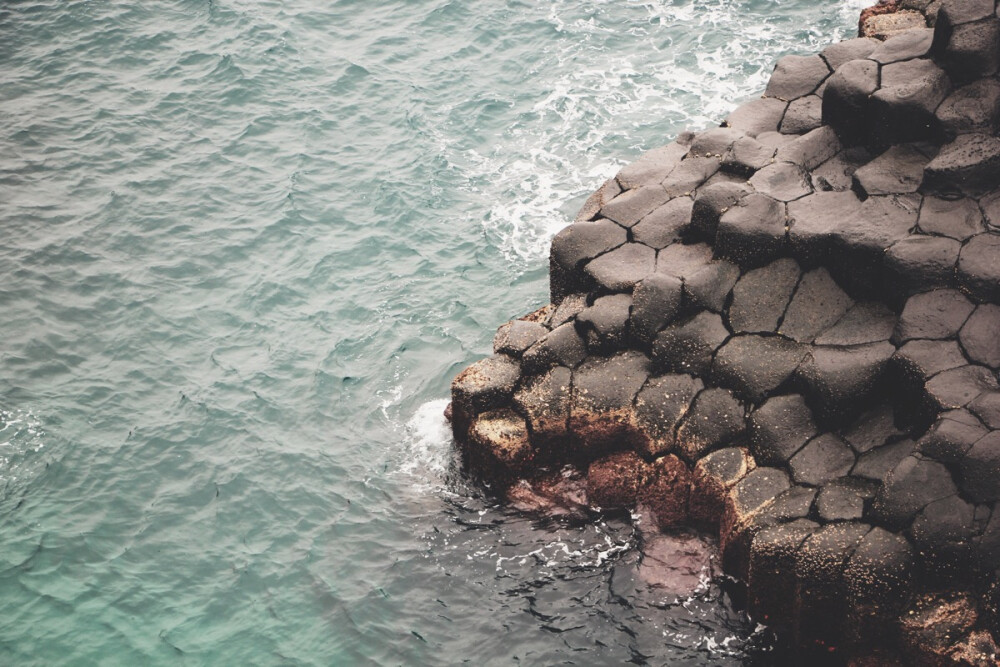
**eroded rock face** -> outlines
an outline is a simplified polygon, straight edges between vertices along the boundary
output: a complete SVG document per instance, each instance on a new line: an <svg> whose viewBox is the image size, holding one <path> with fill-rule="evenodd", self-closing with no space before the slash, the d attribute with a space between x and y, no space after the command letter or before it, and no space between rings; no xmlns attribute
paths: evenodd
<svg viewBox="0 0 1000 667"><path fill-rule="evenodd" d="M639 158L589 198L576 221L553 238L550 262L551 306L499 328L492 356L462 372L453 383L452 423L470 469L520 508L586 518L593 511L640 508L661 527L696 526L718 532L722 568L747 584L750 613L783 632L803 651L856 658L855 664L996 664L997 605L982 590L996 590L1000 559L1000 393L1000 83L1000 23L993 0L903 0L885 3L862 20L866 36L829 47L817 56L790 56L779 61L764 96L733 111L720 127L682 137ZM686 567L684 543L652 538L650 560L668 569L648 573L652 586L695 580L696 557Z"/></svg>

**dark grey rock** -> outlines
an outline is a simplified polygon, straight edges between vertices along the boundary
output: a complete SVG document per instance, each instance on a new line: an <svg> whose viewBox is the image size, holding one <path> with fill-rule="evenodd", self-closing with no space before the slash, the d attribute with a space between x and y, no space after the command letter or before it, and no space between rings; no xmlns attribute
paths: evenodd
<svg viewBox="0 0 1000 667"><path fill-rule="evenodd" d="M891 407L887 405L881 405L867 412L860 417L843 433L843 437L854 450L859 453L864 453L874 448L881 446L891 439L901 435L901 431L896 427L894 413Z"/></svg>
<svg viewBox="0 0 1000 667"><path fill-rule="evenodd" d="M1000 64L1000 21L995 15L978 21L952 26L945 26L940 20L936 27L934 50L938 58L956 82L960 84L971 81L996 73Z"/></svg>
<svg viewBox="0 0 1000 667"><path fill-rule="evenodd" d="M511 397L521 375L520 365L513 359L504 355L495 355L483 359L468 367L453 380L451 388L453 405L467 417L490 410L504 407Z"/></svg>
<svg viewBox="0 0 1000 667"><path fill-rule="evenodd" d="M697 397L677 431L677 445L688 460L695 461L709 452L743 440L745 433L745 410L729 390L717 388L703 390Z"/></svg>
<svg viewBox="0 0 1000 667"><path fill-rule="evenodd" d="M825 269L821 268L804 274L786 311L779 330L780 333L802 343L812 342L816 336L839 321L853 304L849 296L843 292Z"/></svg>
<svg viewBox="0 0 1000 667"><path fill-rule="evenodd" d="M1000 429L1000 392L994 391L986 391L968 404L968 410L973 414L987 426L992 429Z"/></svg>
<svg viewBox="0 0 1000 667"><path fill-rule="evenodd" d="M911 455L900 462L888 475L882 487L876 495L873 509L876 515L891 528L899 529L907 527L919 512L931 502L955 495L958 490L948 470L943 464Z"/></svg>
<svg viewBox="0 0 1000 667"><path fill-rule="evenodd" d="M964 288L968 290L974 298L983 301L1000 301L1000 264L997 260L1000 255L1000 235L990 234L981 234L970 239L961 251L957 269L960 282Z"/></svg>
<svg viewBox="0 0 1000 667"><path fill-rule="evenodd" d="M913 453L915 446L912 440L902 440L874 448L860 455L857 463L852 471L852 476L882 482L889 473L893 469L904 459Z"/></svg>
<svg viewBox="0 0 1000 667"><path fill-rule="evenodd" d="M607 180L604 184L587 199L576 216L574 222L590 221L596 216L603 205L608 202L621 193L622 189L617 180L613 178Z"/></svg>
<svg viewBox="0 0 1000 667"><path fill-rule="evenodd" d="M627 341L627 328L633 297L629 294L613 294L597 298L593 304L578 315L576 322L579 330L585 338L589 349L601 353L608 353L624 347Z"/></svg>
<svg viewBox="0 0 1000 667"><path fill-rule="evenodd" d="M776 336L742 335L731 338L717 353L712 368L712 377L717 384L730 388L739 396L757 403L789 379L807 353L800 344Z"/></svg>
<svg viewBox="0 0 1000 667"><path fill-rule="evenodd" d="M802 134L820 127L822 123L822 98L818 95L812 94L795 100L790 103L781 123L780 131L785 134Z"/></svg>
<svg viewBox="0 0 1000 667"><path fill-rule="evenodd" d="M636 285L632 297L631 330L638 339L649 344L660 330L674 319L680 310L683 296L683 282L676 277L663 274L652 274Z"/></svg>
<svg viewBox="0 0 1000 667"><path fill-rule="evenodd" d="M526 350L550 331L540 323L522 320L513 320L499 327L493 343L494 353L520 357Z"/></svg>
<svg viewBox="0 0 1000 667"><path fill-rule="evenodd" d="M965 365L967 361L963 355L957 342L953 340L911 340L897 350L894 356L894 364L901 370L903 377L909 378L915 384L921 386L932 377L940 372Z"/></svg>
<svg viewBox="0 0 1000 667"><path fill-rule="evenodd" d="M758 139L749 136L745 136L735 142L728 152L723 158L722 169L728 172L734 173L744 177L748 177L758 170L766 166L772 162L777 147L763 143Z"/></svg>
<svg viewBox="0 0 1000 667"><path fill-rule="evenodd" d="M993 15L995 10L995 2L991 0L943 0L938 15L939 31L945 33L947 28L983 19Z"/></svg>
<svg viewBox="0 0 1000 667"><path fill-rule="evenodd" d="M960 331L960 340L963 348L971 361L983 364L995 369L1000 367L1000 306L992 304L984 304L977 307ZM1000 263L1000 255L996 259Z"/></svg>
<svg viewBox="0 0 1000 667"><path fill-rule="evenodd" d="M727 126L740 130L751 136L755 137L762 133L770 131L777 131L788 103L776 98L761 98L752 100L743 104L727 116L726 121Z"/></svg>
<svg viewBox="0 0 1000 667"><path fill-rule="evenodd" d="M796 137L791 135L783 134L776 130L759 133L755 138L760 144L775 151L794 140Z"/></svg>
<svg viewBox="0 0 1000 667"><path fill-rule="evenodd" d="M675 434L677 426L689 411L693 400L703 387L701 381L688 375L668 375L651 378L639 392L636 398L635 409L638 425L648 437L639 446L639 453L651 458L663 455L673 450L675 446Z"/></svg>
<svg viewBox="0 0 1000 667"><path fill-rule="evenodd" d="M1000 82L991 78L976 81L956 90L943 101L936 113L942 128L946 135L952 138L959 134L979 132L977 133L995 134L1000 127Z"/></svg>
<svg viewBox="0 0 1000 667"><path fill-rule="evenodd" d="M589 284L587 276L580 270L582 265L591 259L623 244L627 241L627 233L625 229L609 220L600 220L592 222L580 222L572 224L563 229L553 238L550 249L550 289L553 303L559 303L564 296L573 292L585 291Z"/></svg>
<svg viewBox="0 0 1000 667"><path fill-rule="evenodd" d="M986 222L993 231L1000 229L1000 189L980 198L979 203ZM986 231L981 228L976 231Z"/></svg>
<svg viewBox="0 0 1000 667"><path fill-rule="evenodd" d="M879 65L873 61L858 59L839 66L830 78L823 96L823 122L833 127L843 142L849 145L861 143L867 140L871 132L870 121L871 96L879 89Z"/></svg>
<svg viewBox="0 0 1000 667"><path fill-rule="evenodd" d="M976 442L989 432L973 417L973 424L964 419L960 420L948 417L952 414L959 411L949 411L944 413L917 443L917 450L925 456L947 464L951 464L959 462ZM971 417L972 415L965 411L961 411Z"/></svg>
<svg viewBox="0 0 1000 667"><path fill-rule="evenodd" d="M924 185L930 192L947 193L963 192L973 194L991 191L1000 183L1000 138L980 133L961 134L951 142L943 146L937 156L925 167Z"/></svg>
<svg viewBox="0 0 1000 667"><path fill-rule="evenodd" d="M759 408L750 414L748 420L748 428L751 450L757 461L765 465L779 465L787 463L817 432L811 411L800 394L771 397Z"/></svg>
<svg viewBox="0 0 1000 667"><path fill-rule="evenodd" d="M936 375L926 383L925 387L927 400L933 410L939 411L955 409L964 407L984 392L998 389L996 379L990 371L981 366L969 365L943 371Z"/></svg>
<svg viewBox="0 0 1000 667"><path fill-rule="evenodd" d="M847 40L833 44L825 48L820 54L826 61L832 70L836 71L840 66L850 61L867 58L877 48L883 43L878 40L864 37Z"/></svg>
<svg viewBox="0 0 1000 667"><path fill-rule="evenodd" d="M639 243L627 243L590 261L585 268L586 273L599 285L611 291L631 290L635 284L655 271L656 253L654 249Z"/></svg>
<svg viewBox="0 0 1000 667"><path fill-rule="evenodd" d="M676 141L667 145L653 149L643 154L633 162L622 168L616 176L617 183L623 188L630 190L659 185L680 162L687 153L689 149L688 145Z"/></svg>
<svg viewBox="0 0 1000 667"><path fill-rule="evenodd" d="M857 520L863 518L867 487L853 483L847 483L836 483L827 485L819 491L816 501L816 512L820 519L825 522Z"/></svg>
<svg viewBox="0 0 1000 667"><path fill-rule="evenodd" d="M923 179L923 170L929 159L910 144L900 144L892 147L866 165L856 170L854 177L854 189L865 196L916 192L920 186Z"/></svg>
<svg viewBox="0 0 1000 667"><path fill-rule="evenodd" d="M715 312L721 312L726 305L728 297L740 275L739 267L727 260L717 260L709 263L697 271L685 275L684 282L684 294L688 305L695 308L709 310Z"/></svg>
<svg viewBox="0 0 1000 667"><path fill-rule="evenodd" d="M992 431L974 444L967 452L960 462L959 471L959 479L961 488L964 494L971 499L978 502L995 501L1000 499L1000 431Z"/></svg>
<svg viewBox="0 0 1000 667"><path fill-rule="evenodd" d="M865 645L876 645L885 639L886 618L898 619L913 581L916 559L913 549L905 537L876 526L862 539L849 558L844 577L847 583L849 604L854 610L851 620L854 626L849 632Z"/></svg>
<svg viewBox="0 0 1000 667"><path fill-rule="evenodd" d="M755 192L745 197L736 205L723 214L719 222L716 243L716 250L720 256L730 259L743 267L759 266L773 260L781 250L785 242L786 218L784 205L772 198Z"/></svg>
<svg viewBox="0 0 1000 667"><path fill-rule="evenodd" d="M807 56L789 55L778 59L765 91L765 95L791 101L814 92L830 73L830 69L825 61L819 55Z"/></svg>
<svg viewBox="0 0 1000 667"><path fill-rule="evenodd" d="M690 223L694 201L689 197L677 197L662 205L644 217L632 228L633 240L657 249L664 248L680 238L685 228Z"/></svg>
<svg viewBox="0 0 1000 667"><path fill-rule="evenodd" d="M831 235L830 252L839 259L828 266L835 278L849 291L854 290L858 293L878 294L884 250L896 242L908 236L916 224L920 198L914 195L890 195L886 196L872 196L865 200L852 216L850 206L845 211L845 217Z"/></svg>
<svg viewBox="0 0 1000 667"><path fill-rule="evenodd" d="M857 169L871 161L872 156L868 149L862 146L856 146L844 149L835 156L824 162L818 167L812 170L811 175L814 190L821 191L842 191L850 189L853 184L853 176Z"/></svg>
<svg viewBox="0 0 1000 667"><path fill-rule="evenodd" d="M526 417L531 433L532 442L544 451L549 451L563 442L568 436L567 423L570 415L572 375L570 369L562 366L556 366L546 373L535 378L514 395L513 401L519 412Z"/></svg>
<svg viewBox="0 0 1000 667"><path fill-rule="evenodd" d="M671 198L660 184L652 184L632 190L628 190L619 195L603 206L600 211L600 215L618 223L625 227L631 227L651 212L664 204Z"/></svg>
<svg viewBox="0 0 1000 667"><path fill-rule="evenodd" d="M580 444L580 456L588 459L610 447L629 446L639 437L635 430L633 405L636 395L648 379L649 361L642 353L627 350L610 357L590 357L573 372L572 405L569 422L570 430Z"/></svg>
<svg viewBox="0 0 1000 667"><path fill-rule="evenodd" d="M778 468L760 467L752 471L735 486L732 493L733 504L739 515L749 515L761 509L777 496L790 488L791 484L787 474Z"/></svg>
<svg viewBox="0 0 1000 667"><path fill-rule="evenodd" d="M738 140L744 137L744 133L737 129L726 127L716 127L698 133L691 144L689 155L693 157L714 157L719 159L730 150L731 146Z"/></svg>
<svg viewBox="0 0 1000 667"><path fill-rule="evenodd" d="M586 347L584 341L579 335L573 322L569 321L557 327L524 352L522 360L525 369L535 372L558 364L570 368L576 367L586 356Z"/></svg>
<svg viewBox="0 0 1000 667"><path fill-rule="evenodd" d="M816 337L815 343L819 345L842 346L859 345L889 340L895 327L897 318L888 308L881 304L874 302L860 302L851 307L839 321Z"/></svg>
<svg viewBox="0 0 1000 667"><path fill-rule="evenodd" d="M934 30L925 28L910 30L890 38L877 47L868 57L884 65L915 58L922 58L929 55L934 36Z"/></svg>
<svg viewBox="0 0 1000 667"><path fill-rule="evenodd" d="M835 156L842 149L842 145L835 131L830 127L822 126L803 134L777 149L775 160L789 162L796 164L807 170L813 169Z"/></svg>
<svg viewBox="0 0 1000 667"><path fill-rule="evenodd" d="M881 88L871 96L874 124L872 141L882 146L906 142L932 140L938 136L940 131L934 112L951 90L951 84L945 72L930 59L916 59L883 66L881 70Z"/></svg>
<svg viewBox="0 0 1000 667"><path fill-rule="evenodd" d="M690 217L690 225L686 233L693 239L704 241L714 242L720 217L750 191L746 184L720 183L709 186L699 191L694 201Z"/></svg>
<svg viewBox="0 0 1000 667"><path fill-rule="evenodd" d="M831 480L848 474L856 463L853 451L843 440L832 434L826 433L813 438L796 454L789 461L790 471L795 482L813 485L821 485Z"/></svg>
<svg viewBox="0 0 1000 667"><path fill-rule="evenodd" d="M985 230L982 213L974 201L966 198L956 200L944 199L926 195L923 200L920 212L918 225L923 232L947 237L962 241Z"/></svg>
<svg viewBox="0 0 1000 667"><path fill-rule="evenodd" d="M739 280L733 289L733 299L729 309L728 316L731 329L737 333L775 332L787 308L801 276L801 272L797 263L793 260L785 258L777 260L764 267L747 272Z"/></svg>
<svg viewBox="0 0 1000 667"><path fill-rule="evenodd" d="M776 162L756 172L749 182L755 189L759 193L780 201L786 202L798 199L812 192L808 175L803 168L789 162Z"/></svg>
<svg viewBox="0 0 1000 667"><path fill-rule="evenodd" d="M711 364L713 354L729 336L729 332L726 328L720 316L714 313L702 312L688 320L670 325L660 332L655 339L652 349L653 358L658 367L670 372L703 375Z"/></svg>
<svg viewBox="0 0 1000 667"><path fill-rule="evenodd" d="M896 349L888 342L882 342L848 348L815 346L797 370L797 375L803 382L807 393L816 407L817 418L837 423L847 416L859 412L868 405L873 394L879 390L889 361Z"/></svg>
<svg viewBox="0 0 1000 667"><path fill-rule="evenodd" d="M975 307L960 291L953 289L938 289L913 296L907 301L899 320L894 337L901 343L917 338L936 339L956 338L959 331Z"/></svg>
<svg viewBox="0 0 1000 667"><path fill-rule="evenodd" d="M939 287L945 288L953 286L956 282L955 269L961 248L960 241L945 237L917 235L912 235L894 244L885 254L886 279L903 295L909 295L922 290Z"/></svg>
<svg viewBox="0 0 1000 667"><path fill-rule="evenodd" d="M821 262L827 258L834 234L846 218L860 215L861 203L853 192L818 192L799 200L792 202L788 205L789 237L792 250L800 260L811 263Z"/></svg>
<svg viewBox="0 0 1000 667"><path fill-rule="evenodd" d="M667 194L671 197L688 196L715 174L720 168L721 162L720 158L693 157L689 155L662 181L662 186Z"/></svg>
<svg viewBox="0 0 1000 667"><path fill-rule="evenodd" d="M975 530L974 521L974 507L956 495L932 501L915 517L911 531L915 546L921 554L924 561L936 570L941 565L958 565L957 560L966 561L968 554L968 543ZM964 569L968 567L968 562L962 562L960 566Z"/></svg>
<svg viewBox="0 0 1000 667"><path fill-rule="evenodd" d="M551 312L545 323L551 330L575 318L583 309L587 307L587 295L584 293L576 293L565 296L562 300Z"/></svg>
<svg viewBox="0 0 1000 667"><path fill-rule="evenodd" d="M712 263L713 259L713 252L711 246L702 243L696 244L684 244L676 243L659 251L657 259L657 272L676 277L685 280L699 272Z"/></svg>

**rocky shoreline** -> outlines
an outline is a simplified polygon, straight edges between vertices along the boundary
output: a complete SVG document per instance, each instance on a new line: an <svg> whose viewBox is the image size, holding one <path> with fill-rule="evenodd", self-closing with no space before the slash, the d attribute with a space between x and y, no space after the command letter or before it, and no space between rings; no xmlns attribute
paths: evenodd
<svg viewBox="0 0 1000 667"><path fill-rule="evenodd" d="M827 47L820 54L779 59L764 95L734 110L720 127L687 134L638 158L591 196L574 222L553 239L550 258L550 305L500 327L492 355L463 371L452 384L451 424L469 471L516 505L572 514L595 508L642 508L661 528L698 527L717 533L724 571L746 584L749 614L778 631L800 655L853 664L998 664L1000 624L1000 402L1000 58L1000 20L995 0L901 0L862 15L861 37Z"/></svg>

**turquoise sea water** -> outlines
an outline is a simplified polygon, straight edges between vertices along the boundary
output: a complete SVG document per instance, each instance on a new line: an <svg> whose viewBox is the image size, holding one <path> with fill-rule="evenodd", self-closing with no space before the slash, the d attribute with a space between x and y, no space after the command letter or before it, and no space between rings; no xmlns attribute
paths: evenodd
<svg viewBox="0 0 1000 667"><path fill-rule="evenodd" d="M859 3L804 0L511 1L183 0L164 2L29 0L0 4L0 601L0 664L614 664L742 664L755 631L715 585L680 603L636 591L636 535L620 518L585 526L539 521L493 505L466 484L455 468L443 412L452 376L488 351L494 330L501 322L545 304L547 240L571 219L587 194L641 151L668 142L678 131L718 122L732 106L762 89L774 60L784 53L808 53L853 32Z"/></svg>

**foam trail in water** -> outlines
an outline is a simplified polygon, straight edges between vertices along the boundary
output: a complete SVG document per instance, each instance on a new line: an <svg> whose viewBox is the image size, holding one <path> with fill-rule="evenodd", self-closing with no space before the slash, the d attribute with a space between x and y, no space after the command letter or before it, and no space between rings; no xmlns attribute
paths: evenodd
<svg viewBox="0 0 1000 667"><path fill-rule="evenodd" d="M399 463L396 467L397 472L412 478L416 486L441 491L445 490L447 481L455 466L455 451L450 427L443 415L449 399L437 399L422 404L405 424Z"/></svg>

